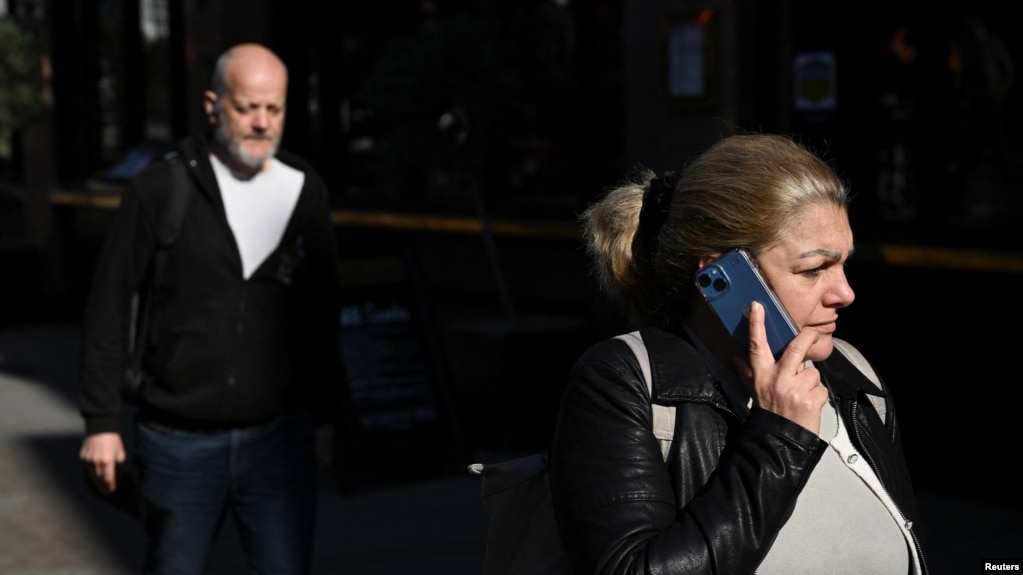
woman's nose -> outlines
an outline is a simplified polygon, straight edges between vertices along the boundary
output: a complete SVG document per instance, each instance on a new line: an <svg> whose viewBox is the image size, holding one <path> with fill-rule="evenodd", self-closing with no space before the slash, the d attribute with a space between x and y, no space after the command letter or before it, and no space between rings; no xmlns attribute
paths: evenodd
<svg viewBox="0 0 1023 575"><path fill-rule="evenodd" d="M825 304L834 307L845 307L851 305L855 298L855 294L848 280L844 270L840 270L833 284L827 292Z"/></svg>

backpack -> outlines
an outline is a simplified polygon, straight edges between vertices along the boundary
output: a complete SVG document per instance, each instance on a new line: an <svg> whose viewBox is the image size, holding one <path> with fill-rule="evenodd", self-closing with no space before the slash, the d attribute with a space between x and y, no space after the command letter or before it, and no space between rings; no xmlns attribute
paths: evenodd
<svg viewBox="0 0 1023 575"><path fill-rule="evenodd" d="M546 453L538 453L527 456L491 464L475 463L469 466L469 473L482 477L482 495L490 520L484 563L484 575L561 575L572 573L560 538L549 485L548 458ZM675 407L651 404L653 413L652 431L661 444L662 456L667 459L674 431ZM648 389L648 395L652 395L652 385L649 357L639 331L615 336L629 345L639 360Z"/></svg>
<svg viewBox="0 0 1023 575"><path fill-rule="evenodd" d="M137 291L132 294L128 338L128 361L121 380L121 394L123 399L130 403L135 403L141 390L143 380L142 359L148 338L151 310L158 288L162 283L169 251L175 241L184 218L189 196L189 191L187 170L179 152L168 152L163 158L169 165L171 176L171 188L167 204L161 207L157 227L156 250L148 268L145 278Z"/></svg>

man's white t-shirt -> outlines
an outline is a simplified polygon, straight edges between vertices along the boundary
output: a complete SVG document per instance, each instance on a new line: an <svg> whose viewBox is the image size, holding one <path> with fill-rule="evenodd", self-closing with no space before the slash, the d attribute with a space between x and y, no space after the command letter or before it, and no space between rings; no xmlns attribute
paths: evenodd
<svg viewBox="0 0 1023 575"><path fill-rule="evenodd" d="M217 180L228 221L241 257L244 278L248 279L277 247L283 236L304 184L304 173L273 159L268 169L253 176L234 173L215 156L210 156Z"/></svg>

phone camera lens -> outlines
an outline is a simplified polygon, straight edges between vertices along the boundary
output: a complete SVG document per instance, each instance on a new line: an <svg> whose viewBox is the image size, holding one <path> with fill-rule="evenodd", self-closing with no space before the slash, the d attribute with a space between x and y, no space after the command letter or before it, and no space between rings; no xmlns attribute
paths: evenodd
<svg viewBox="0 0 1023 575"><path fill-rule="evenodd" d="M724 291L727 287L727 281L722 278L718 278L713 281L715 291Z"/></svg>
<svg viewBox="0 0 1023 575"><path fill-rule="evenodd" d="M711 278L706 274L701 274L698 278L699 285L704 288L708 287L711 283Z"/></svg>

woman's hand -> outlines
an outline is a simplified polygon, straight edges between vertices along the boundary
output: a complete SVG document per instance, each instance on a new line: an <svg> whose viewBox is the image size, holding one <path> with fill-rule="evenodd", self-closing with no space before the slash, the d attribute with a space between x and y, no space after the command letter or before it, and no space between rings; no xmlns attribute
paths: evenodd
<svg viewBox="0 0 1023 575"><path fill-rule="evenodd" d="M821 411L828 398L828 390L821 384L819 371L811 365L807 368L805 355L820 336L814 329L804 329L790 342L776 363L768 343L765 328L765 313L762 304L753 301L749 310L750 352L749 364L740 369L749 388L755 405L784 417L815 433L819 433Z"/></svg>

